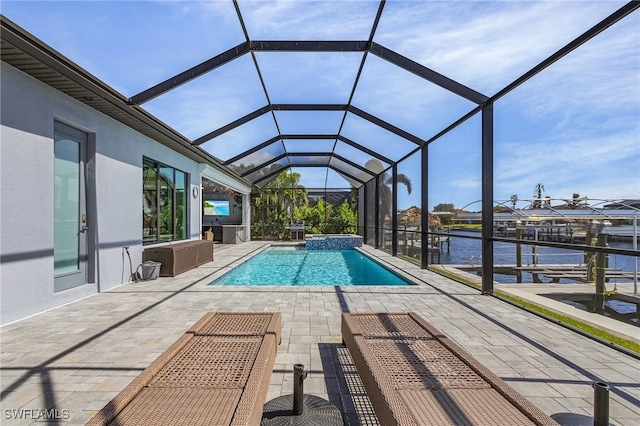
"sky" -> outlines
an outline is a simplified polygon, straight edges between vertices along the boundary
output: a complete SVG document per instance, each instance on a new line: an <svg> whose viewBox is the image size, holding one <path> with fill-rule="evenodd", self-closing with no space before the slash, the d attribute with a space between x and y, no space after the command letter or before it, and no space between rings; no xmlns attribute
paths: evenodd
<svg viewBox="0 0 640 426"><path fill-rule="evenodd" d="M527 207L539 182L551 199L569 199L576 193L591 200L640 199L640 11L636 11L500 99L494 104L494 198L499 203L517 194L519 207ZM127 97L131 97L183 71L246 41L232 1L1 1L1 13ZM490 97L626 3L618 1L386 1L373 41L485 95ZM362 52L291 53L257 51L254 59L246 54L141 106L192 141L270 103L348 103L363 56ZM422 139L429 140L476 106L471 102L369 53L350 104ZM380 3L368 1L237 1L250 40L367 40ZM278 134L341 134L397 162L418 146L353 114L338 112L277 112L266 114L201 146L224 161ZM481 185L481 120L478 114L428 145L429 208L444 202L472 211L480 211ZM244 160L259 164L283 152L332 151L363 166L372 157L336 140L284 140ZM398 164L398 170L412 181L411 195L402 184L398 188L399 209L420 204L421 165L419 152ZM349 183L329 168L294 168L306 187L349 187Z"/></svg>

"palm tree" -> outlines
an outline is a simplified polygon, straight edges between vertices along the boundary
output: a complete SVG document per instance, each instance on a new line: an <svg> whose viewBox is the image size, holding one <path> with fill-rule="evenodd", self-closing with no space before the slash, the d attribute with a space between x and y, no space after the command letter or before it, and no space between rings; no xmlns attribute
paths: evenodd
<svg viewBox="0 0 640 426"><path fill-rule="evenodd" d="M392 210L392 189L393 177L388 172L384 171L384 167L378 159L370 159L365 164L365 168L379 175L381 184L379 187L379 193L380 213L383 225L387 220L388 217L390 221ZM408 194L412 192L412 187L410 179L405 174L397 174L397 181L406 187Z"/></svg>
<svg viewBox="0 0 640 426"><path fill-rule="evenodd" d="M265 233L278 235L283 234L285 226L291 221L293 206L302 206L308 204L307 191L299 182L301 175L288 170L284 170L262 188L259 195L252 200L254 211L254 217L259 218L264 217L264 224L260 221L254 222L254 226L262 223L262 226L267 228Z"/></svg>

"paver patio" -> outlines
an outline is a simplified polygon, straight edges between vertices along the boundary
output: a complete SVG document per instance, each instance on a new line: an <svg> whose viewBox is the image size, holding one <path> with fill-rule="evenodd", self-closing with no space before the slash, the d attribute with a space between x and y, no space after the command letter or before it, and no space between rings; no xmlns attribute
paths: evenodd
<svg viewBox="0 0 640 426"><path fill-rule="evenodd" d="M0 328L2 397L2 424L33 424L47 416L58 416L57 424L83 424L179 337L207 311L277 311L283 314L283 339L278 351L267 400L292 393L292 370L295 363L303 363L310 376L304 383L305 392L328 399L343 410L346 425L377 425L346 348L341 344L340 317L341 312L416 312L465 349L524 396L560 423L568 425L593 424L593 381L604 381L611 386L610 410L611 422L616 425L640 425L640 362L636 359L463 285L366 246L367 251L421 280L420 285L403 287L235 287L207 286L213 279L228 270L230 264L264 246L263 242L251 242L235 246L216 246L215 261L175 277L129 284Z"/></svg>

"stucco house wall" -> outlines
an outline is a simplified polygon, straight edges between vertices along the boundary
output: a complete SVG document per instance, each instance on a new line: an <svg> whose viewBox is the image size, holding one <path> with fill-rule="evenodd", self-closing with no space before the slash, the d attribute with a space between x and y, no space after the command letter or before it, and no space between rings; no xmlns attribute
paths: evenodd
<svg viewBox="0 0 640 426"><path fill-rule="evenodd" d="M144 156L190 174L190 185L200 187L202 165L182 155L3 62L0 77L1 86L0 153L0 323L5 324L129 282L131 274L142 261L142 162ZM53 140L55 119L89 133L87 193L89 236L89 284L54 293L53 235L54 145ZM201 234L200 197L189 192L189 234L191 239L199 239ZM207 167L207 177L216 178L216 172ZM124 247L128 247L132 267Z"/></svg>

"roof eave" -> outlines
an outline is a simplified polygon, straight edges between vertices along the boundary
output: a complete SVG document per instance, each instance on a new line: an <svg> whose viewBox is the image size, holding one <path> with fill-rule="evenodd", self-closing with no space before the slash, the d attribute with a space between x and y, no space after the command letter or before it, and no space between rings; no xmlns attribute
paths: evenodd
<svg viewBox="0 0 640 426"><path fill-rule="evenodd" d="M33 77L144 135L199 163L205 163L224 174L254 189L254 184L223 164L222 161L201 148L192 144L189 139L140 107L130 105L127 98L93 75L8 19L4 15L0 15L0 37L2 44L1 60Z"/></svg>

